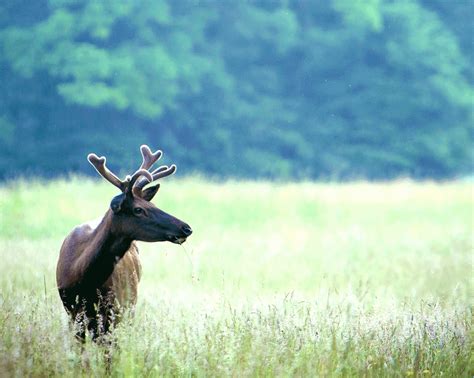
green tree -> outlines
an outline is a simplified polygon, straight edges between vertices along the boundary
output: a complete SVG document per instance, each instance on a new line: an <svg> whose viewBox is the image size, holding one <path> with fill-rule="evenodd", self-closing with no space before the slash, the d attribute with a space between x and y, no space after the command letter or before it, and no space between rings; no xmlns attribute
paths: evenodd
<svg viewBox="0 0 474 378"><path fill-rule="evenodd" d="M137 164L136 150L139 143L148 143L171 151L173 159L189 170L217 175L279 177L342 178L389 178L407 174L416 177L450 177L472 171L470 150L474 138L472 104L474 71L469 63L473 54L468 2L416 1L400 0L334 1L227 2L152 0L123 1L65 0L44 0L32 3L19 0L6 0L0 6L0 78L3 88L0 98L0 178L19 171L51 175L69 170L86 171L85 154L91 150L108 154L118 166L130 169Z"/></svg>

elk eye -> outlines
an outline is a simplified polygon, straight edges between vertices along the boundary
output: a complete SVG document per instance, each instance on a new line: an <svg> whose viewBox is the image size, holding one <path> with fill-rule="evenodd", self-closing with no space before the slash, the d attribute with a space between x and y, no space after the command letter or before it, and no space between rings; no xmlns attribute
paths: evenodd
<svg viewBox="0 0 474 378"><path fill-rule="evenodd" d="M142 208L137 208L139 207L135 208L134 209L133 211L135 215L142 215L144 212Z"/></svg>

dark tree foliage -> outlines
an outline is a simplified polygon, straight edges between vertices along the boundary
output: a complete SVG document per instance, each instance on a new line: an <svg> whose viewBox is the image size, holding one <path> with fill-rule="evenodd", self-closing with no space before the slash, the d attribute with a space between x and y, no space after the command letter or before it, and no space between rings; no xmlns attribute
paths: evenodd
<svg viewBox="0 0 474 378"><path fill-rule="evenodd" d="M216 176L330 179L386 179L404 176L419 178L449 178L472 173L474 69L472 63L474 2L468 0L448 1L436 0L379 0L357 1L333 0L246 1L103 0L3 0L0 9L0 179L22 172L50 177L71 172L93 173L84 157L90 151L108 155L113 168L133 169L138 163L138 145L145 143L161 148L186 172L200 172Z"/></svg>

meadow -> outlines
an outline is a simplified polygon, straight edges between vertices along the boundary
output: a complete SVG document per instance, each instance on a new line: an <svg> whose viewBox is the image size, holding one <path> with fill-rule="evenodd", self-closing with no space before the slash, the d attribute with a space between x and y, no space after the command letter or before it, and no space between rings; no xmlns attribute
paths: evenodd
<svg viewBox="0 0 474 378"><path fill-rule="evenodd" d="M102 216L116 191L110 184L78 177L54 181L14 180L0 186L0 376L114 376L118 377L191 376L203 377L294 376L426 376L471 377L474 373L472 316L473 264L473 185L465 182L440 183L401 181L386 183L331 183L209 182L202 178L170 178L164 182L154 202L157 206L189 223L195 232L183 246L166 243L140 244L143 273L138 303L134 316L127 316L115 331L111 365L107 371L102 347L88 341L82 350L75 340L55 287L55 267L62 240L75 225Z"/></svg>

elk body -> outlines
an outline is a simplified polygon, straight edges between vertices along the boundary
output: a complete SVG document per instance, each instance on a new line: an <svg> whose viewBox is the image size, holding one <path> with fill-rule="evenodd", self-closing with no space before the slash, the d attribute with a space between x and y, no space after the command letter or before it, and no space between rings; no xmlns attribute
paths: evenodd
<svg viewBox="0 0 474 378"><path fill-rule="evenodd" d="M159 189L159 183L149 187L145 185L175 173L176 165L158 167L153 171L148 170L162 155L161 151L152 153L148 146L141 146L143 163L133 175L121 180L106 167L106 159L92 154L88 155L88 160L105 179L120 189L121 193L112 199L108 210L100 221L87 223L76 227L66 238L62 245L56 271L57 285L61 299L66 310L78 328L77 336L83 340L88 329L94 339L108 332L111 326L118 321L122 309L135 305L137 298L137 290L141 272L141 268L138 251L135 241L157 242L164 241L181 244L192 232L189 225L157 208L150 202Z"/></svg>

